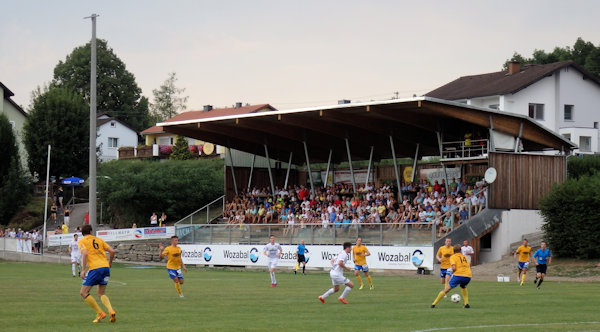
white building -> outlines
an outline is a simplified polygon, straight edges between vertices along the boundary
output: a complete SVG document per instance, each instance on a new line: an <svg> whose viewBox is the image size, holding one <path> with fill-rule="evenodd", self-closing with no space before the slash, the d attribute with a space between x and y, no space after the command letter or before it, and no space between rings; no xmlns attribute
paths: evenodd
<svg viewBox="0 0 600 332"><path fill-rule="evenodd" d="M27 153L23 141L23 128L27 119L28 115L16 102L10 98L15 94L0 82L0 114L5 114L7 117L13 129L16 139L23 168L27 170Z"/></svg>
<svg viewBox="0 0 600 332"><path fill-rule="evenodd" d="M132 146L134 147L138 145L138 136L137 132L124 123L115 118L111 118L108 114L103 113L98 115L96 124L97 126L97 145L100 150L99 156L100 162L110 161L118 158L118 148L124 146Z"/></svg>
<svg viewBox="0 0 600 332"><path fill-rule="evenodd" d="M544 126L562 135L580 147L574 153L600 153L600 138L598 126L600 119L600 79L571 61L564 61L543 65L528 65L522 66L517 62L510 62L508 70L498 72L462 77L430 92L425 96L461 102L471 105L483 107L529 116Z"/></svg>

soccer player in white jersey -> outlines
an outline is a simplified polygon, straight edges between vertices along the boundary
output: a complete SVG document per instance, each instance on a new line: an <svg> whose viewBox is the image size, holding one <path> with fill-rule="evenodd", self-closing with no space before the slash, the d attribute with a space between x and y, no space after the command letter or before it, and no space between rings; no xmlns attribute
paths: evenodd
<svg viewBox="0 0 600 332"><path fill-rule="evenodd" d="M72 271L73 277L75 277L80 274L79 273L81 262L81 253L78 246L78 235L74 233L74 239L70 243L68 248L70 253L72 265Z"/></svg>
<svg viewBox="0 0 600 332"><path fill-rule="evenodd" d="M263 250L265 255L268 257L268 261L267 266L269 267L269 271L271 280L271 287L277 287L277 282L275 276L275 269L277 265L282 252L282 248L280 244L275 242L275 236L271 235L269 239L269 243L267 243Z"/></svg>
<svg viewBox="0 0 600 332"><path fill-rule="evenodd" d="M322 295L318 299L323 303L325 303L325 298L338 291L341 285L347 285L338 300L344 304L348 304L346 297L353 287L353 283L347 278L343 274L343 270L352 271L352 269L346 265L349 260L349 254L352 249L352 244L349 242L345 242L343 245L343 251L340 252L332 262L332 268L330 272L330 276L332 281L333 287L328 290Z"/></svg>

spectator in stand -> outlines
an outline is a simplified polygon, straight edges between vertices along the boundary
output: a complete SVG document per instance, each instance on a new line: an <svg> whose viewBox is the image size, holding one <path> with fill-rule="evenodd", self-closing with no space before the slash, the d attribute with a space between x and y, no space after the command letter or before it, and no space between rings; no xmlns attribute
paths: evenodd
<svg viewBox="0 0 600 332"><path fill-rule="evenodd" d="M166 226L167 218L167 214L166 216L165 212L162 212L162 214L160 218L159 219L159 227L161 227Z"/></svg>
<svg viewBox="0 0 600 332"><path fill-rule="evenodd" d="M42 234L37 230L36 229L33 236L33 240L34 252L38 254L40 253L41 244L43 237L42 239Z"/></svg>
<svg viewBox="0 0 600 332"><path fill-rule="evenodd" d="M61 226L62 235L63 234L68 234L69 232L69 227L65 224L64 220Z"/></svg>
<svg viewBox="0 0 600 332"><path fill-rule="evenodd" d="M137 228L137 224L135 223L133 223L132 226L133 229Z"/></svg>
<svg viewBox="0 0 600 332"><path fill-rule="evenodd" d="M438 193L442 192L441 191L442 186L439 184L437 180L435 180L434 183L433 187L433 191L437 192Z"/></svg>
<svg viewBox="0 0 600 332"><path fill-rule="evenodd" d="M395 228L399 227L398 224L400 220L400 216L399 215L393 207L391 207L388 214L385 218L385 222L391 225L389 227L390 230L394 230Z"/></svg>
<svg viewBox="0 0 600 332"><path fill-rule="evenodd" d="M64 215L63 219L65 224L68 226L69 226L70 218L70 210L68 206L66 206L63 213Z"/></svg>
<svg viewBox="0 0 600 332"><path fill-rule="evenodd" d="M57 196L59 204L61 209L63 208L63 204L64 192L62 186L59 186L56 196Z"/></svg>
<svg viewBox="0 0 600 332"><path fill-rule="evenodd" d="M477 213L481 212L485 207L486 203L485 193L483 192L479 192L478 196L477 194L478 200L478 209Z"/></svg>
<svg viewBox="0 0 600 332"><path fill-rule="evenodd" d="M52 222L56 222L57 218L57 210L58 210L56 205L53 201L53 203L50 209L51 213L51 219L54 221Z"/></svg>
<svg viewBox="0 0 600 332"><path fill-rule="evenodd" d="M155 212L153 212L150 218L150 225L153 226L157 226L158 224L158 218Z"/></svg>
<svg viewBox="0 0 600 332"><path fill-rule="evenodd" d="M54 232L55 235L62 234L62 228L59 226L57 226L55 230L55 234Z"/></svg>

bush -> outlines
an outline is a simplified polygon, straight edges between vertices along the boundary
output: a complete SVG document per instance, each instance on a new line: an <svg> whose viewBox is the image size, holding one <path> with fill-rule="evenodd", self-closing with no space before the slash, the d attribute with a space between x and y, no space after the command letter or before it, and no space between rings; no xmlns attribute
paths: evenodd
<svg viewBox="0 0 600 332"><path fill-rule="evenodd" d="M219 159L198 159L186 161L168 160L159 161L137 160L120 160L102 164L98 167L98 174L103 176L98 178L98 194L107 210L107 215L112 217L111 222L119 227L128 226L135 222L139 226L149 225L149 218L153 211L160 215L163 211L167 214L169 223L173 223L223 194L224 177L223 172L223 161Z"/></svg>
<svg viewBox="0 0 600 332"><path fill-rule="evenodd" d="M600 178L600 174L590 175L581 175L588 171L577 170L578 177L569 179L560 185L556 185L550 193L540 201L541 214L547 222L543 226L548 244L556 256L586 259L600 258L600 248L596 237L600 232Z"/></svg>
<svg viewBox="0 0 600 332"><path fill-rule="evenodd" d="M600 155L582 155L580 156L572 156L568 158L567 165L567 173L569 178L579 178L586 175L592 175L597 174L600 170Z"/></svg>

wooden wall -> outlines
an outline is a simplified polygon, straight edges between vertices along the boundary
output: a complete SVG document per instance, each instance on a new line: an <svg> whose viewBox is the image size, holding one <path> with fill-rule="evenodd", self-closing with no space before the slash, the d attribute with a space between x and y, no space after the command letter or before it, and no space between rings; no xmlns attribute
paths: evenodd
<svg viewBox="0 0 600 332"><path fill-rule="evenodd" d="M558 183L562 183L566 178L566 161L565 156L533 155L527 154L502 153L489 153L489 166L496 168L498 174L495 182L490 185L489 202L489 208L506 209L539 209L539 205L540 199L546 195L552 188L553 184Z"/></svg>

